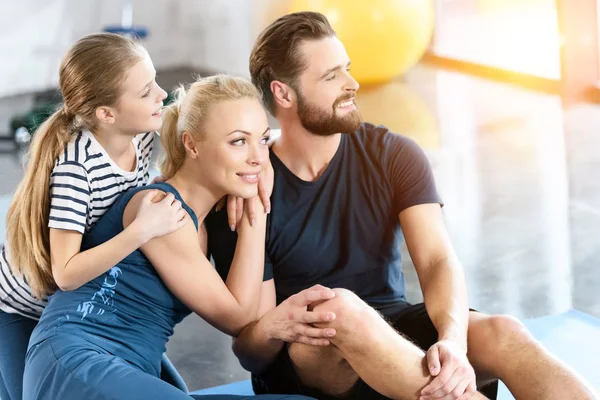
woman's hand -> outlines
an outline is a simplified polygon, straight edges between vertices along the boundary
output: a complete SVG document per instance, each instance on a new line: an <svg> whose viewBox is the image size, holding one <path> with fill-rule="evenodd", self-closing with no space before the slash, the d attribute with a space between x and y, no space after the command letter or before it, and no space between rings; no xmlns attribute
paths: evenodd
<svg viewBox="0 0 600 400"><path fill-rule="evenodd" d="M270 160L265 166L259 177L258 186L258 197L254 197L249 199L244 199L240 197L229 195L227 197L227 206L228 222L231 230L235 231L240 222L244 212L244 207L252 226L254 226L256 221L256 212L258 199L261 201L265 212L270 213L271 208L270 197L272 193L274 181L274 172Z"/></svg>

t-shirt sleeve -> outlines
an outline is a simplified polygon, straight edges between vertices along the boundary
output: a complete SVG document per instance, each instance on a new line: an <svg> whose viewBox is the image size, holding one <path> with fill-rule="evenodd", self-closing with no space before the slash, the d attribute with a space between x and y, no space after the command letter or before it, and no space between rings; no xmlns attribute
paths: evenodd
<svg viewBox="0 0 600 400"><path fill-rule="evenodd" d="M216 269L223 281L226 281L228 275L231 267L235 252L235 243L226 249L224 248L217 249L213 247L210 252ZM263 281L267 281L273 278L273 266L267 254L265 252L263 279ZM235 242L237 242L237 234L236 236Z"/></svg>
<svg viewBox="0 0 600 400"><path fill-rule="evenodd" d="M155 132L147 132L147 133L139 135L140 147L140 153L141 157L143 178L144 180L143 184L146 184L149 178L150 174L150 162L152 155L154 144L155 136L156 136Z"/></svg>
<svg viewBox="0 0 600 400"><path fill-rule="evenodd" d="M234 257L237 243L237 232L232 232L228 225L226 209L221 211L209 213L204 222L206 226L208 235L208 257L212 257L216 270L224 281L226 280ZM265 253L263 280L264 282L273 278L273 269L272 264L266 252Z"/></svg>
<svg viewBox="0 0 600 400"><path fill-rule="evenodd" d="M387 131L384 134L382 142L384 146L382 150L385 170L393 190L394 207L397 214L410 207L421 204L438 203L443 206L441 198L437 190L433 173L429 160L421 148L410 138Z"/></svg>
<svg viewBox="0 0 600 400"><path fill-rule="evenodd" d="M82 164L75 162L66 162L55 166L51 174L50 181L50 199L49 228L77 231L83 234L86 228L88 212L91 200L91 190L88 182L86 170Z"/></svg>
<svg viewBox="0 0 600 400"><path fill-rule="evenodd" d="M267 252L265 250L265 255L264 260L265 258L264 266L263 281L267 281L272 279L274 278L273 271L273 266L269 256Z"/></svg>
<svg viewBox="0 0 600 400"><path fill-rule="evenodd" d="M150 158L152 154L156 132L152 131L141 135L141 139L140 140L142 148L142 154L144 158Z"/></svg>

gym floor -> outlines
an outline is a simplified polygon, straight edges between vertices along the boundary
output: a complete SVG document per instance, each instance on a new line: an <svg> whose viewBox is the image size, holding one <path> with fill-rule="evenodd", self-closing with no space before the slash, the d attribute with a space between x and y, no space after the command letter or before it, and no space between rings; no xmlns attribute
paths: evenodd
<svg viewBox="0 0 600 400"><path fill-rule="evenodd" d="M508 313L523 319L553 314L574 308L600 318L600 276L596 269L600 259L600 183L595 174L600 168L600 137L596 128L600 125L600 106L583 103L563 111L559 97L525 90L425 66L418 66L401 81L374 88L360 88L357 101L365 120L386 125L415 139L430 157L445 204L444 210L451 237L465 269L471 307L490 313ZM168 347L168 354L192 390L245 379L250 375L242 369L230 350L231 340L195 316L190 316L177 327ZM22 152L13 149L12 144L0 142L0 243L4 241L4 219L11 195L22 176ZM10 116L31 108L32 96L18 96L0 100L0 135L5 134ZM412 303L422 300L415 272L404 248L408 298ZM190 82L192 70L159 71L159 82L166 90L181 81Z"/></svg>

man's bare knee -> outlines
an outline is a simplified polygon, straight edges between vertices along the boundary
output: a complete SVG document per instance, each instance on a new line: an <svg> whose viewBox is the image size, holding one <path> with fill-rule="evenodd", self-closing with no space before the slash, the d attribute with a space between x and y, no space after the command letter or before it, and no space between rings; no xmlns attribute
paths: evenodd
<svg viewBox="0 0 600 400"><path fill-rule="evenodd" d="M502 315L496 315L485 318L482 322L479 330L477 331L479 340L483 341L495 351L499 357L519 351L523 348L534 344L535 340L524 326L522 322L512 316Z"/></svg>
<svg viewBox="0 0 600 400"><path fill-rule="evenodd" d="M315 323L314 326L321 328L336 328L336 337L344 336L344 329L340 329L353 322L357 311L364 308L370 307L354 293L345 289L333 289L336 295L333 299L325 300L318 303L313 303L312 310L316 312L334 312L336 316L335 320L330 322ZM292 360L298 365L308 365L313 362L320 364L326 363L332 365L340 363L344 360L343 354L335 344L335 338L329 340L333 343L326 347L305 345L300 343L293 343L288 346L288 352Z"/></svg>
<svg viewBox="0 0 600 400"><path fill-rule="evenodd" d="M398 335L389 325L378 312L361 299L354 293L346 289L334 289L336 296L332 299L323 302L314 308L315 311L326 311L335 313L336 317L334 321L325 323L314 324L316 326L334 328L336 331L336 335L330 339L331 343L340 348L342 352L347 351L351 351L355 354L365 353L370 350L364 346L367 343L377 342L381 336L382 330L387 331L391 334Z"/></svg>
<svg viewBox="0 0 600 400"><path fill-rule="evenodd" d="M368 304L361 299L354 293L346 289L337 288L332 290L337 294L334 298L322 302L313 308L314 311L327 311L335 313L336 317L333 322L321 323L316 326L325 326L339 328L343 328L346 324L355 322L359 316L370 311L373 313L373 317L378 315L376 311L371 308Z"/></svg>
<svg viewBox="0 0 600 400"><path fill-rule="evenodd" d="M510 361L514 361L519 355L526 354L526 349L538 345L536 341L521 322L514 317L503 315L488 316L474 313L469 326L469 359L480 377L491 377L498 378L503 374L504 366L508 367L511 365Z"/></svg>

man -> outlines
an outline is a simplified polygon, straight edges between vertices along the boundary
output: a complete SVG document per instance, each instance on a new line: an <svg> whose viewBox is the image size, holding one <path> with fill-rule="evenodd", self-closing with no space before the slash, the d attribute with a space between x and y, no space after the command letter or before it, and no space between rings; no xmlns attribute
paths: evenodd
<svg viewBox="0 0 600 400"><path fill-rule="evenodd" d="M500 377L518 399L593 399L590 388L543 349L516 319L504 316L492 316L469 311L463 272L444 227L441 205L429 163L420 148L408 138L391 133L386 128L362 122L353 100L360 85L351 77L349 57L323 14L304 12L283 16L267 27L257 40L249 61L253 83L261 90L265 107L277 118L283 134L272 146L271 159L275 173L267 235L265 273L258 321L248 326L234 342L234 351L245 368L253 373L253 383L256 393L301 393L321 399L336 398L451 399L486 398L476 389ZM226 277L235 246L235 233L228 231L226 211L216 213L207 218L209 249L222 276ZM425 304L410 305L406 302L400 248L403 235L415 266L424 295ZM484 393L495 398L496 386L488 387Z"/></svg>

